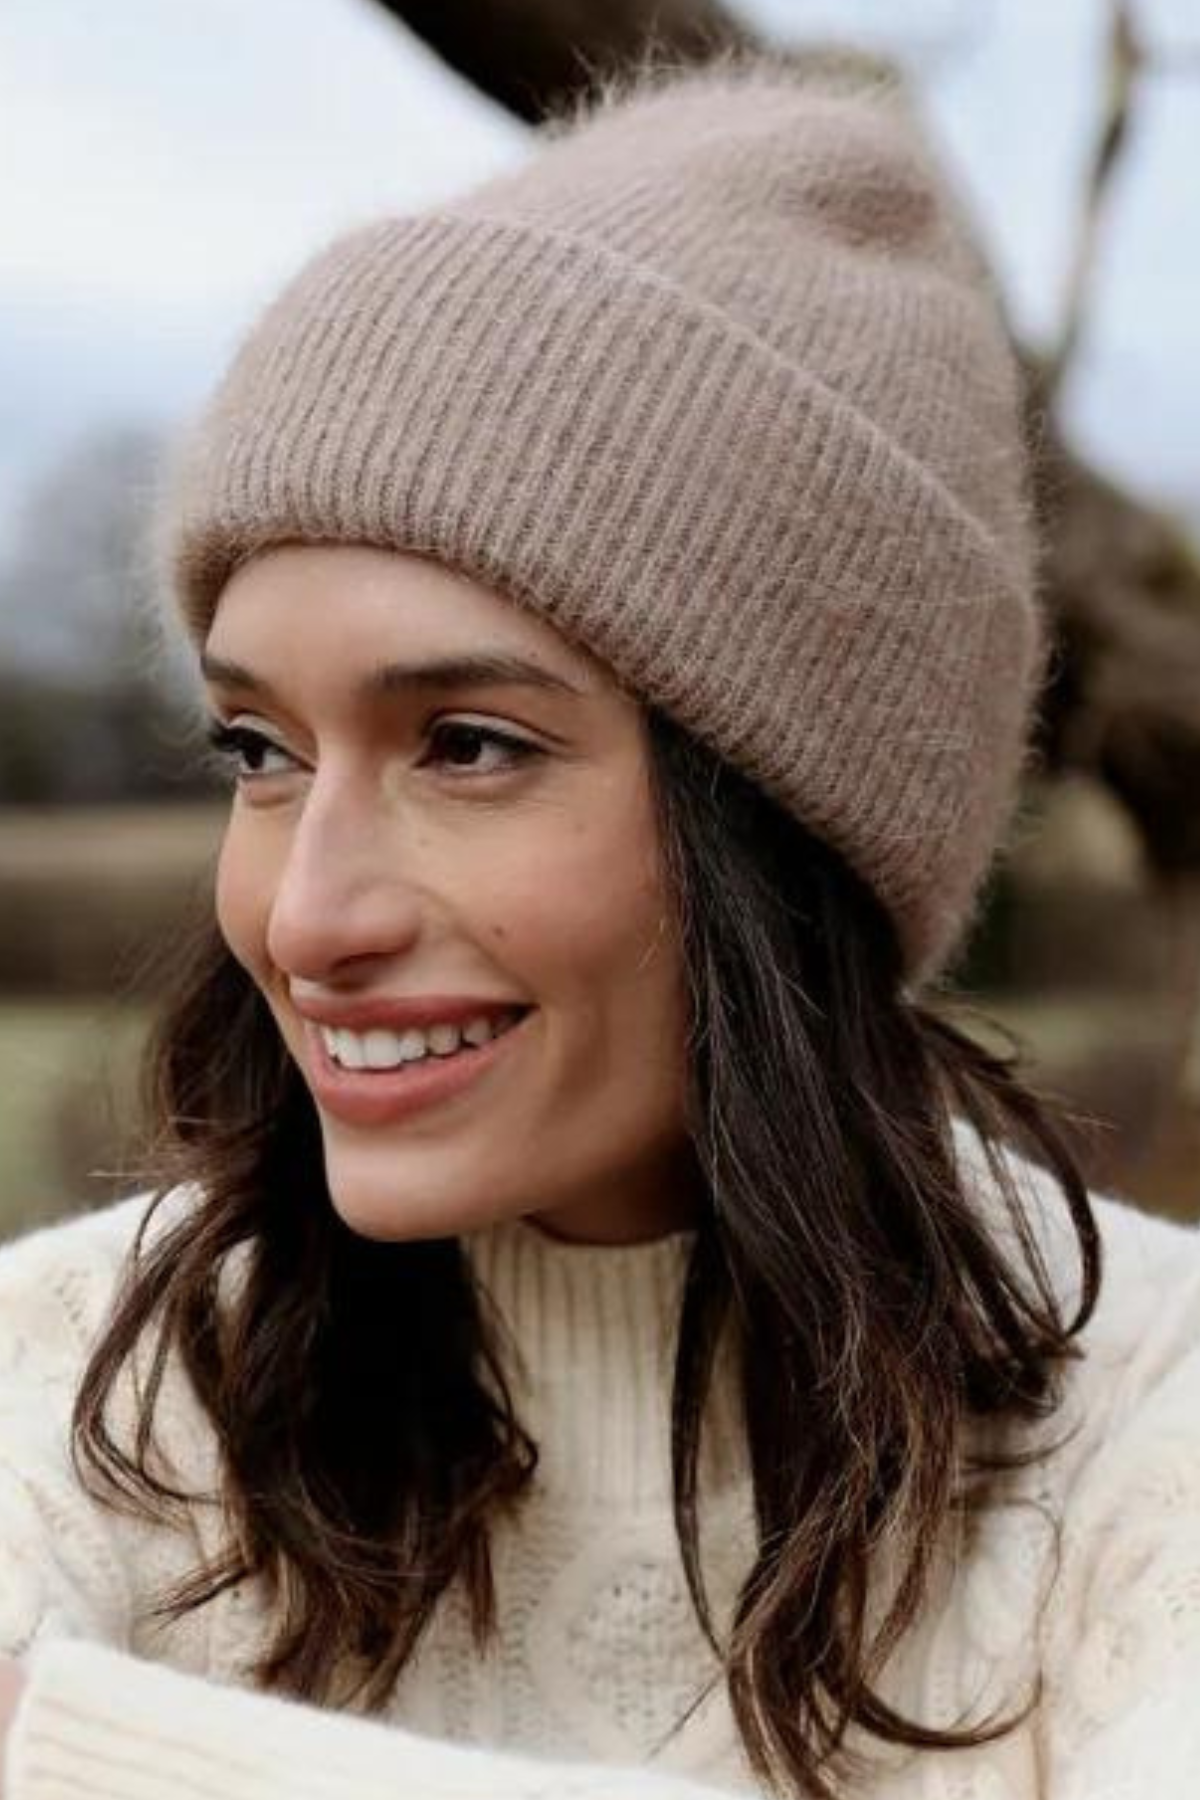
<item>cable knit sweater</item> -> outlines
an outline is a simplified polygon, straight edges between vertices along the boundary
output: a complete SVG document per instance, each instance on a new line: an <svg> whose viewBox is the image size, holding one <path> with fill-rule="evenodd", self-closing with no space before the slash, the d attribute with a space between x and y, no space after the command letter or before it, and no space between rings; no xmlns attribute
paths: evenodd
<svg viewBox="0 0 1200 1800"><path fill-rule="evenodd" d="M667 1427L673 1313L687 1246L686 1234L621 1249L567 1246L522 1223L492 1228L468 1240L475 1267L500 1307L526 1365L515 1396L542 1453L532 1495L494 1543L502 1642L490 1656L476 1656L459 1603L448 1599L381 1719L322 1709L251 1692L245 1669L267 1630L263 1596L248 1582L172 1626L149 1618L153 1596L220 1541L219 1506L198 1499L184 1528L152 1527L97 1507L73 1479L66 1451L70 1400L145 1199L136 1198L24 1239L0 1252L0 1650L23 1659L29 1678L8 1738L4 1800L371 1800L569 1800L700 1800L704 1792L757 1792L741 1755L727 1701L688 1601L671 1521ZM855 1737L862 1759L840 1789L849 1800L1187 1800L1200 1795L1200 1237L1099 1201L1109 1266L1103 1296L1054 1424L1063 1447L1008 1481L1001 1502L945 1539L926 1611L883 1676L884 1695L920 1718L941 1725L1018 1708L1039 1673L1043 1694L1020 1727L993 1745L957 1752L901 1752ZM719 1619L727 1614L753 1546L751 1503L731 1383L719 1384L702 1476L704 1560ZM160 1432L164 1454L201 1493L215 1494L215 1441L180 1371L169 1367ZM1047 1208L1046 1251L1069 1289L1074 1265ZM671 1728L706 1687L709 1694L678 1731Z"/></svg>

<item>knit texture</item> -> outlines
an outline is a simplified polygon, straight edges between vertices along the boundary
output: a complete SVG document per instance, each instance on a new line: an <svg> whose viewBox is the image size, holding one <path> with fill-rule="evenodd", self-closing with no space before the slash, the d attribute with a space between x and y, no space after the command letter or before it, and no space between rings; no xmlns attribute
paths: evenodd
<svg viewBox="0 0 1200 1800"><path fill-rule="evenodd" d="M701 1800L706 1791L753 1792L721 1685L671 1734L716 1667L690 1609L670 1514L667 1447L670 1356L687 1236L619 1250L558 1245L526 1225L500 1226L470 1239L471 1256L505 1323L516 1401L543 1453L527 1509L498 1530L495 1551L501 1642L486 1660L474 1651L461 1607L448 1602L378 1722L249 1693L246 1668L267 1642L264 1596L247 1583L170 1627L150 1618L153 1599L221 1541L219 1507L200 1499L179 1528L153 1527L100 1510L77 1486L65 1451L71 1398L145 1201L135 1200L32 1237L0 1253L0 1651L24 1657L30 1676L8 1751L4 1800L174 1800L183 1793L220 1800L370 1800L400 1793L450 1800ZM1053 1429L1063 1449L1013 1476L1000 1504L943 1546L927 1610L884 1675L885 1698L941 1726L1015 1707L1040 1672L1043 1702L1000 1743L960 1753L904 1753L856 1740L865 1760L839 1791L849 1800L1195 1800L1200 1782L1200 1239L1100 1201L1109 1279ZM720 1624L753 1554L752 1506L728 1369L722 1370L701 1475L704 1563ZM158 1440L183 1483L211 1493L217 1464L214 1437L177 1367L168 1366ZM1052 1271L1069 1297L1068 1238L1047 1212L1040 1227Z"/></svg>
<svg viewBox="0 0 1200 1800"><path fill-rule="evenodd" d="M257 323L181 453L158 523L167 581L197 642L205 638L224 581L255 549L285 541L355 541L431 555L537 611L608 664L627 687L682 722L837 848L875 891L895 921L910 974L932 972L960 935L1011 805L1040 657L1015 363L980 259L896 92L807 76L766 59L649 78L557 129L528 166L433 212L378 221L342 236L308 263Z"/></svg>

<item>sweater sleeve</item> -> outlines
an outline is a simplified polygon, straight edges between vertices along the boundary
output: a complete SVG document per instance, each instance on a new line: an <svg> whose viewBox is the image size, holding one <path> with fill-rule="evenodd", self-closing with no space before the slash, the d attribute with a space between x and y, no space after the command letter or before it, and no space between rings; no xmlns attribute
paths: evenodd
<svg viewBox="0 0 1200 1800"><path fill-rule="evenodd" d="M19 1659L27 1680L0 1754L0 1800L205 1800L299 1800L369 1800L374 1794L428 1800L700 1800L720 1791L658 1770L551 1761L441 1742L383 1723L224 1685L132 1655L133 1583L106 1513L81 1489L69 1460L70 1413L83 1362L112 1286L112 1245L128 1234L72 1227L73 1237L51 1229L0 1249L0 1654Z"/></svg>
<svg viewBox="0 0 1200 1800"><path fill-rule="evenodd" d="M1112 1418L1101 1448L1068 1496L1056 1603L1051 1595L1044 1699L1045 1800L1194 1800L1200 1793L1200 1349L1195 1342L1200 1314L1200 1283L1192 1279L1172 1305L1168 1288L1159 1301L1164 1318L1147 1324L1133 1397Z"/></svg>
<svg viewBox="0 0 1200 1800"><path fill-rule="evenodd" d="M32 1240L6 1249L0 1262L0 1653L21 1658L36 1644L52 1636L77 1636L122 1646L127 1640L132 1616L128 1586L105 1516L79 1485L69 1461L70 1412L84 1353L68 1294L43 1265L42 1241Z"/></svg>
<svg viewBox="0 0 1200 1800"><path fill-rule="evenodd" d="M96 1645L58 1640L41 1646L30 1661L29 1681L10 1731L3 1800L228 1800L462 1800L710 1800L719 1790L659 1771L552 1760L447 1743L379 1722L330 1712L307 1704L223 1686Z"/></svg>

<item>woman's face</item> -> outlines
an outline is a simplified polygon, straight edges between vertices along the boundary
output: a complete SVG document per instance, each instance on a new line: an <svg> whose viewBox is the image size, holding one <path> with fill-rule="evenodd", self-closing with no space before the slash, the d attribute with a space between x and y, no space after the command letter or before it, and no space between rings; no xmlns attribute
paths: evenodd
<svg viewBox="0 0 1200 1800"><path fill-rule="evenodd" d="M473 581L417 556L364 547L284 545L246 562L224 588L202 661L213 711L226 728L238 781L217 875L217 916L230 949L260 988L317 1105L333 1204L353 1230L383 1240L457 1234L505 1217L533 1216L561 1235L602 1242L652 1236L688 1218L695 1189L683 1120L685 1008L678 934L660 866L643 715L600 665L541 620Z"/></svg>

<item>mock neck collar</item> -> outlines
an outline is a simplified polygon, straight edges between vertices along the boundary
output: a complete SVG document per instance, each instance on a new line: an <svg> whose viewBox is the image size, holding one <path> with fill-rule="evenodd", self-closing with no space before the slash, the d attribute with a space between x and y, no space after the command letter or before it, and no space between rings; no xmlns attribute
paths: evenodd
<svg viewBox="0 0 1200 1800"><path fill-rule="evenodd" d="M501 1354L520 1419L539 1446L539 1482L578 1505L659 1506L670 1501L671 1390L683 1286L696 1232L689 1228L633 1244L585 1244L554 1237L529 1221L506 1221L464 1236L463 1243L475 1274L502 1321ZM733 1417L729 1392L714 1391L706 1425L712 1478L721 1480Z"/></svg>

